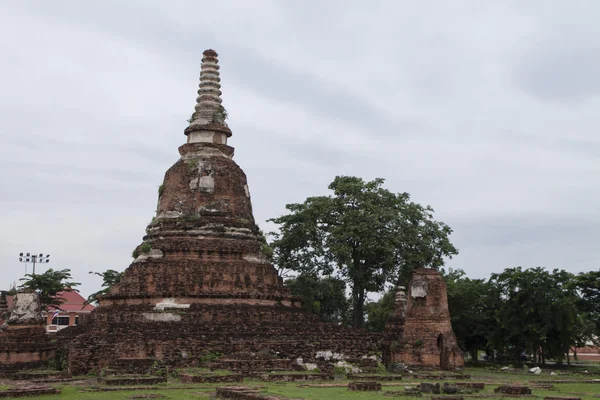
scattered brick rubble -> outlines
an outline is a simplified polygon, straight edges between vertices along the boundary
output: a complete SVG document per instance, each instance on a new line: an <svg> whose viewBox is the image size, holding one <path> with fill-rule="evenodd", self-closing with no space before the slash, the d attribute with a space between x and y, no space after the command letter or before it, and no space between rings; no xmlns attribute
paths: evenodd
<svg viewBox="0 0 600 400"><path fill-rule="evenodd" d="M201 374L192 374L184 372L179 372L178 377L182 383L236 383L243 382L243 376L239 374L217 375L209 373Z"/></svg>

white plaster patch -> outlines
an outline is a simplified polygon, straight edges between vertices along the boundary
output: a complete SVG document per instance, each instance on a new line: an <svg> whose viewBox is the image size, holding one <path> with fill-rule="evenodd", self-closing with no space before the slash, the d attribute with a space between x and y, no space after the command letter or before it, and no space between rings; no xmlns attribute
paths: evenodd
<svg viewBox="0 0 600 400"><path fill-rule="evenodd" d="M139 254L137 258L134 260L134 264L136 262L142 262L150 258L162 258L164 255L162 251L158 249L152 249L148 252Z"/></svg>
<svg viewBox="0 0 600 400"><path fill-rule="evenodd" d="M427 282L421 282L418 281L411 283L411 296L414 298L423 298L427 296L428 290L428 286Z"/></svg>
<svg viewBox="0 0 600 400"><path fill-rule="evenodd" d="M191 304L184 304L176 303L174 298L165 298L159 303L157 303L154 309L156 310L175 309L185 309L190 308Z"/></svg>
<svg viewBox="0 0 600 400"><path fill-rule="evenodd" d="M161 213L156 217L159 218L179 218L182 214L182 212L178 211L167 211L163 213Z"/></svg>
<svg viewBox="0 0 600 400"><path fill-rule="evenodd" d="M165 313L144 313L142 314L144 318L146 321L159 322L176 322L181 321L181 316L179 315L167 312L163 312Z"/></svg>
<svg viewBox="0 0 600 400"><path fill-rule="evenodd" d="M249 199L250 197L249 189L248 185L244 185L245 196L246 195Z"/></svg>
<svg viewBox="0 0 600 400"><path fill-rule="evenodd" d="M318 365L315 363L305 363L304 366L307 369L305 370L312 371L318 369Z"/></svg>
<svg viewBox="0 0 600 400"><path fill-rule="evenodd" d="M334 353L328 350L324 351L317 351L315 358L321 358L328 361L329 360L342 360L344 357L343 353Z"/></svg>
<svg viewBox="0 0 600 400"><path fill-rule="evenodd" d="M195 132L190 132L188 135L188 143L212 143L214 139L215 132L213 131L193 131ZM196 121L201 122L200 124L205 121L201 121L197 120L192 123L192 124L197 125Z"/></svg>
<svg viewBox="0 0 600 400"><path fill-rule="evenodd" d="M201 176L199 179L198 186L201 192L206 192L210 193L214 192L214 187L215 183L214 182L214 178L211 176Z"/></svg>
<svg viewBox="0 0 600 400"><path fill-rule="evenodd" d="M361 369L345 361L338 361L335 365L335 366L344 368L347 371L345 372L358 373L362 372Z"/></svg>
<svg viewBox="0 0 600 400"><path fill-rule="evenodd" d="M242 258L245 260L250 262L259 263L263 263L265 262L265 258L261 255L246 255Z"/></svg>
<svg viewBox="0 0 600 400"><path fill-rule="evenodd" d="M198 184L199 178L195 178L190 181L189 188L192 190L196 189L198 186Z"/></svg>
<svg viewBox="0 0 600 400"><path fill-rule="evenodd" d="M12 310L8 322L12 324L14 323L36 321L36 322L41 319L41 308L38 294L34 292L29 293L19 293L15 296Z"/></svg>

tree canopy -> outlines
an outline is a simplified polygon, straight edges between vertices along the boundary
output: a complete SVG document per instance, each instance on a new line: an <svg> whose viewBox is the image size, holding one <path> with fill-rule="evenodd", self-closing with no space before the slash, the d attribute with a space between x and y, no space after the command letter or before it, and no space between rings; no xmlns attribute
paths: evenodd
<svg viewBox="0 0 600 400"><path fill-rule="evenodd" d="M311 275L335 275L345 280L350 286L352 297L353 325L359 327L363 325L365 300L368 292L378 292L383 290L386 283L406 282L415 268L422 267L438 268L444 264L444 259L459 253L448 238L452 231L449 225L433 220L433 208L412 202L408 193L395 194L382 187L384 180L380 178L367 182L357 177L339 176L328 186L334 195L307 198L304 203L285 205L291 213L269 220L279 226L279 231L270 233L274 238L272 244L274 261L280 270L290 270Z"/></svg>
<svg viewBox="0 0 600 400"><path fill-rule="evenodd" d="M75 287L81 284L71 281L72 277L69 269L58 270L56 271L51 268L42 274L26 274L25 278L21 278L22 283L19 287L20 290L32 290L38 293L42 310L46 310L51 306L60 309L60 305L64 302L63 298L57 296L59 292L70 290L76 290Z"/></svg>
<svg viewBox="0 0 600 400"><path fill-rule="evenodd" d="M285 286L289 287L292 294L298 296L302 297L303 305L304 309L319 316L324 320L328 322L342 322L346 319L346 315L349 307L345 293L346 285L344 281L331 277L325 277L321 278L310 275L300 275L285 281Z"/></svg>

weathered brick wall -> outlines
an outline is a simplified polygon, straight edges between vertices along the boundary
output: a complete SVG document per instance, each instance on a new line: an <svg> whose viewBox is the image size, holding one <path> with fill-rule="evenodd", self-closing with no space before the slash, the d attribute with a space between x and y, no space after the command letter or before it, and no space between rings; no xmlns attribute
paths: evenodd
<svg viewBox="0 0 600 400"><path fill-rule="evenodd" d="M95 313L98 320L87 326L79 327L84 333L68 332L71 328L61 331L57 335L65 345L62 350L68 354L70 372L77 374L100 369L115 364L116 360L126 358L148 358L160 360L171 366L183 366L196 365L204 355L218 353L236 358L242 353L256 353L293 360L301 356L305 362L316 361L317 352L326 350L343 354L347 357L358 357L379 353L381 336L321 322L316 317L301 310L283 306L219 305L193 304L190 309L155 312L150 305L127 306L126 312L117 306L98 308ZM144 320L148 315L163 316L170 321Z"/></svg>
<svg viewBox="0 0 600 400"><path fill-rule="evenodd" d="M439 273L430 269L417 269L414 274L405 297L401 299L397 298L397 309L387 326L386 337L388 344L386 351L386 362L400 362L412 367L429 367L445 369L464 367L464 356L457 344L450 320L445 283Z"/></svg>
<svg viewBox="0 0 600 400"><path fill-rule="evenodd" d="M36 368L43 365L55 355L56 346L51 342L47 336L43 325L9 325L7 329L0 333L0 374L5 373L14 372L21 369Z"/></svg>

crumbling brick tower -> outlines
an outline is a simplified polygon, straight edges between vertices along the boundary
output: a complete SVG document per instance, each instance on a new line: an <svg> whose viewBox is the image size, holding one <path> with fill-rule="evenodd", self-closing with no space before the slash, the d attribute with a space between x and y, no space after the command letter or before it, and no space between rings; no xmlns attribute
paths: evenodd
<svg viewBox="0 0 600 400"><path fill-rule="evenodd" d="M62 348L67 355L70 370L74 373L129 365L130 370L143 371L156 360L171 365L194 365L197 361L218 353L223 354L234 365L243 353L269 354L281 361L262 360L267 364L288 368L287 361L302 357L304 362L313 362L317 355L338 353L350 358L377 353L380 336L320 322L317 317L303 311L299 299L291 296L263 251L264 239L254 220L246 175L232 159L235 150L227 144L232 133L225 121L226 111L222 106L218 60L216 51L206 50L202 62L197 102L185 134L188 142L179 148L180 158L166 173L159 191L157 215L148 226L143 241L134 251L134 261L125 271L121 281L99 300L99 305L88 322L79 327L59 332Z"/></svg>
<svg viewBox="0 0 600 400"><path fill-rule="evenodd" d="M395 309L388 319L385 335L387 344L384 356L387 363L400 362L410 368L444 369L446 370L464 367L463 353L457 345L456 338L451 325L445 282L439 273L434 270L422 268L415 271L406 294L404 286L396 289Z"/></svg>
<svg viewBox="0 0 600 400"><path fill-rule="evenodd" d="M47 336L43 322L38 294L34 292L21 291L15 296L12 311L8 312L4 293L0 294L0 319L4 320L0 326L0 375L17 371L22 369L37 368L44 366L50 358L54 357L56 347Z"/></svg>

